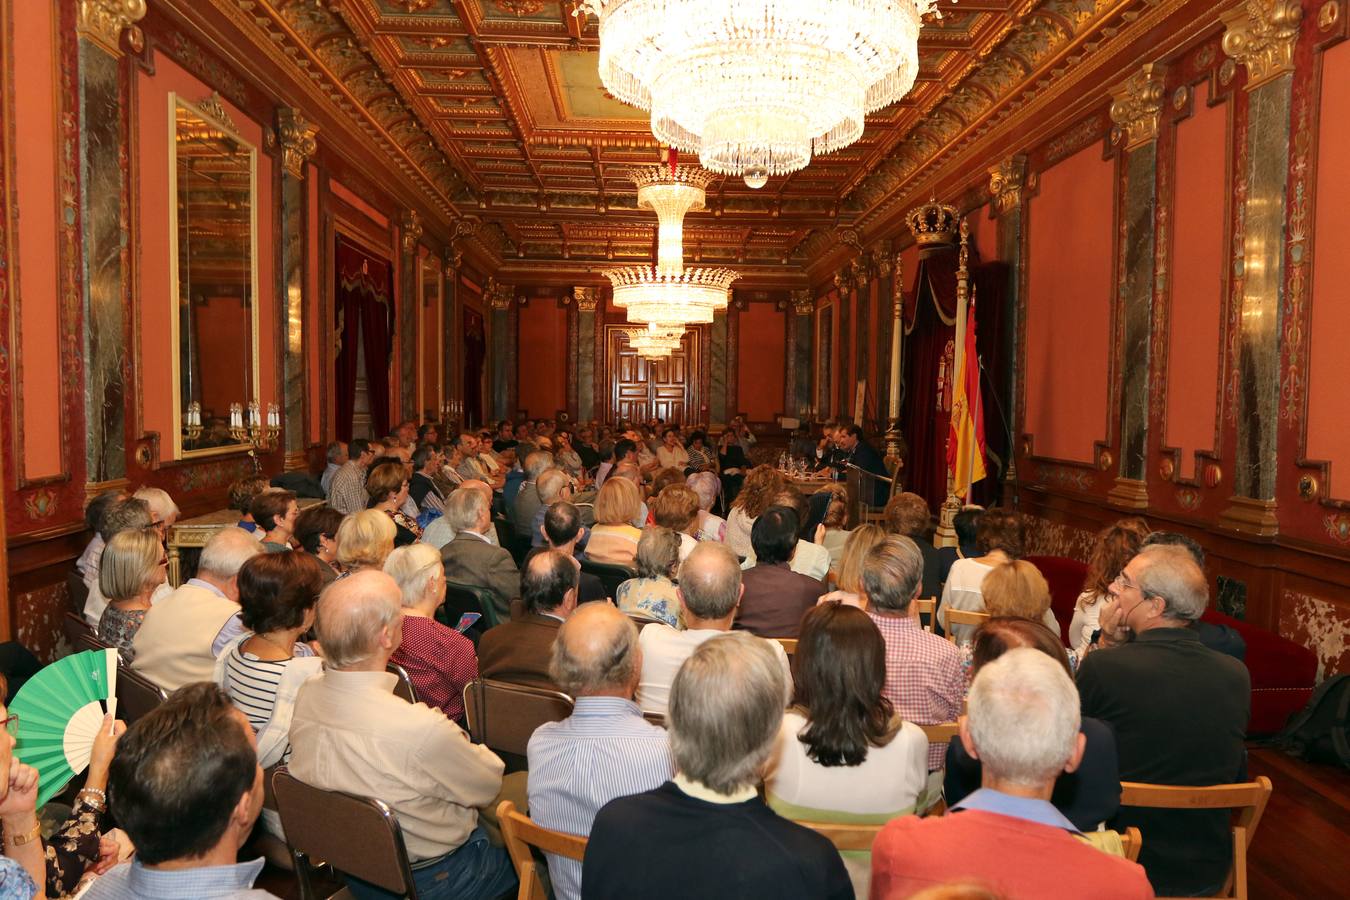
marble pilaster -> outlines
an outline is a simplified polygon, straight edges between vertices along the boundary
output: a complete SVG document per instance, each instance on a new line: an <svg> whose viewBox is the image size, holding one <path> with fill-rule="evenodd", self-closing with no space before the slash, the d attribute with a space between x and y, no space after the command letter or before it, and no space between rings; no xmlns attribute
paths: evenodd
<svg viewBox="0 0 1350 900"><path fill-rule="evenodd" d="M484 293L484 299L489 303L489 361L491 377L490 403L493 419L509 418L514 412L510 407L510 395L509 372L515 368L512 364L512 323L511 308L514 291L511 285L500 285L490 278Z"/></svg>
<svg viewBox="0 0 1350 900"><path fill-rule="evenodd" d="M833 345L832 327L833 321L831 309L826 308L817 315L818 329L816 336L816 407L820 418L827 419L831 417L833 405L832 353Z"/></svg>
<svg viewBox="0 0 1350 900"><path fill-rule="evenodd" d="M316 149L314 136L317 130L296 109L282 108L277 111L278 134L283 156L280 196L281 208L281 263L277 271L279 332L282 348L279 371L282 382L282 446L287 470L307 468L305 454L305 407L307 399L304 332L306 241L306 193L303 179L307 161Z"/></svg>
<svg viewBox="0 0 1350 900"><path fill-rule="evenodd" d="M791 416L801 415L812 406L811 390L812 382L813 338L813 324L814 302L809 290L793 291L789 328L792 338L794 383L791 387L791 401L786 413Z"/></svg>
<svg viewBox="0 0 1350 900"><path fill-rule="evenodd" d="M594 398L595 394L596 357L592 351L595 345L596 327L596 310L599 292L597 288L577 286L572 290L577 306L576 361L577 420L583 423L596 417Z"/></svg>
<svg viewBox="0 0 1350 900"><path fill-rule="evenodd" d="M710 338L709 357L710 377L709 418L712 423L726 423L733 414L727 411L727 367L728 313L724 309L714 313L714 320L709 329Z"/></svg>
<svg viewBox="0 0 1350 900"><path fill-rule="evenodd" d="M1002 338L1003 380L1005 394L999 399L1004 419L1015 432L1009 435L1007 469L1004 474L1004 500L1011 504L1016 485L1016 459L1017 399L1019 395L1019 383L1022 317L1021 290L1022 285L1024 218L1023 192L1026 170L1026 156L1015 155L991 169L990 191L997 217L997 258L1008 265L1008 279L1005 287L1004 326Z"/></svg>
<svg viewBox="0 0 1350 900"><path fill-rule="evenodd" d="M420 422L421 416L417 406L417 360L416 343L419 339L417 328L417 311L420 306L418 284L419 242L423 232L419 215L413 210L405 210L401 223L400 286L397 321L400 339L399 415L391 417L391 428L397 423L392 419L411 419Z"/></svg>

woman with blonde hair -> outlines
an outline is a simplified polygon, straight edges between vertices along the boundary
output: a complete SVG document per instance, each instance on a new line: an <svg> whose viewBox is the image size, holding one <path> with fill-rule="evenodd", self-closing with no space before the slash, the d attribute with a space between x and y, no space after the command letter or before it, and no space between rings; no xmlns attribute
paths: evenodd
<svg viewBox="0 0 1350 900"><path fill-rule="evenodd" d="M587 559L602 563L633 565L642 531L631 524L641 514L642 500L637 486L626 478L616 477L605 480L596 498L594 509L596 523L593 528L585 550Z"/></svg>
<svg viewBox="0 0 1350 900"><path fill-rule="evenodd" d="M151 596L167 577L167 559L157 531L153 528L124 530L113 535L106 545L101 558L99 574L99 590L109 603L100 617L97 633L100 640L118 650L124 662L129 664L134 658L133 640L151 606Z"/></svg>
<svg viewBox="0 0 1350 900"><path fill-rule="evenodd" d="M346 517L338 528L336 537L338 561L344 569L338 577L343 578L358 570L365 568L381 568L394 546L396 530L393 520L384 512L376 509L368 509Z"/></svg>
<svg viewBox="0 0 1350 900"><path fill-rule="evenodd" d="M976 537L980 557L959 559L952 566L942 590L941 606L938 611L938 622L944 630L954 634L960 644L969 643L974 631L974 626L963 625L948 627L946 610L951 609L975 612L986 612L985 604L982 593L982 584L985 578L995 567L1023 557L1025 541L1025 523L1020 513L1011 509L995 508L983 513L979 520Z"/></svg>
<svg viewBox="0 0 1350 900"><path fill-rule="evenodd" d="M865 524L848 533L837 575L836 590L821 597L818 603L839 602L866 609L866 600L863 585L863 574L864 562L870 550L885 540L887 534L879 525Z"/></svg>
<svg viewBox="0 0 1350 900"><path fill-rule="evenodd" d="M680 542L679 561L683 562L698 544L696 537L699 527L700 499L693 489L681 482L667 486L651 500L649 506L655 525L669 529L677 535Z"/></svg>
<svg viewBox="0 0 1350 900"><path fill-rule="evenodd" d="M985 577L982 586L985 608L991 617L1016 617L1040 623L1055 634L1059 634L1059 626L1051 610L1051 595L1047 581L1034 565L1024 560L1013 560L993 568Z"/></svg>
<svg viewBox="0 0 1350 900"><path fill-rule="evenodd" d="M729 514L726 541L732 550L743 559L754 553L750 538L755 520L774 503L775 499L786 484L781 474L770 465L759 465L750 471L734 500Z"/></svg>
<svg viewBox="0 0 1350 900"><path fill-rule="evenodd" d="M1129 517L1107 526L1098 533L1088 563L1088 569L1082 592L1077 599L1069 631L1069 640L1073 649L1080 652L1091 640L1092 634L1098 629L1101 609L1109 597L1108 590L1112 582L1122 571L1131 558L1137 554L1150 530L1145 521L1137 517Z"/></svg>

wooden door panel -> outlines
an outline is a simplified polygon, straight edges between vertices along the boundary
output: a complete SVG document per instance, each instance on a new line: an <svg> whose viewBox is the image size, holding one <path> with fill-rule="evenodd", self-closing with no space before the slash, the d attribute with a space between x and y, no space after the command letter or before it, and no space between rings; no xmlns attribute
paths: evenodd
<svg viewBox="0 0 1350 900"><path fill-rule="evenodd" d="M605 370L609 383L610 419L624 418L639 421L654 417L670 422L685 422L689 411L697 409L699 331L686 332L681 348L666 359L647 361L630 349L621 326L607 326Z"/></svg>

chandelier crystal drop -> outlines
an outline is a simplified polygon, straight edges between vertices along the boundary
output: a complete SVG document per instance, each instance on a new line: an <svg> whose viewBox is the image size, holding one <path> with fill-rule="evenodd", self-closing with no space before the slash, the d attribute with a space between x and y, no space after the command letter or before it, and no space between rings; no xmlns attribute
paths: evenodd
<svg viewBox="0 0 1350 900"><path fill-rule="evenodd" d="M604 88L621 101L650 112L652 133L658 140L682 151L698 153L703 167L716 173L743 176L782 175L805 168L814 154L826 154L854 143L862 135L866 115L897 101L912 88L918 69L917 43L921 17L934 9L937 0L602 0L585 0L585 7L599 17L600 47L599 72Z"/></svg>
<svg viewBox="0 0 1350 900"><path fill-rule="evenodd" d="M613 305L626 311L628 321L637 324L653 324L675 326L712 323L715 311L727 309L731 283L739 277L739 272L724 268L690 267L677 276L665 275L652 266L631 266L604 271L613 286Z"/></svg>
<svg viewBox="0 0 1350 900"><path fill-rule="evenodd" d="M675 166L655 165L633 169L629 174L637 189L637 200L639 209L649 209L656 214L658 221L658 243L657 268L662 274L677 275L683 272L683 221L687 212L705 209L706 189L715 177L712 173L694 166L680 165Z"/></svg>

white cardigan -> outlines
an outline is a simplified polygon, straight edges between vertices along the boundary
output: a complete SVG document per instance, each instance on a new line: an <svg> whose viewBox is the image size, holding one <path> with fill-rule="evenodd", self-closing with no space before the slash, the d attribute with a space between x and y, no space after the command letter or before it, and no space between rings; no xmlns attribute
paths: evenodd
<svg viewBox="0 0 1350 900"><path fill-rule="evenodd" d="M323 663L322 657L295 657L287 663L279 683L272 713L264 727L257 735L259 764L265 769L280 763L289 743L289 733L295 701L300 687L312 677L321 672ZM253 635L247 632L227 643L217 658L214 671L213 680L225 690L226 684L226 670L228 655Z"/></svg>

